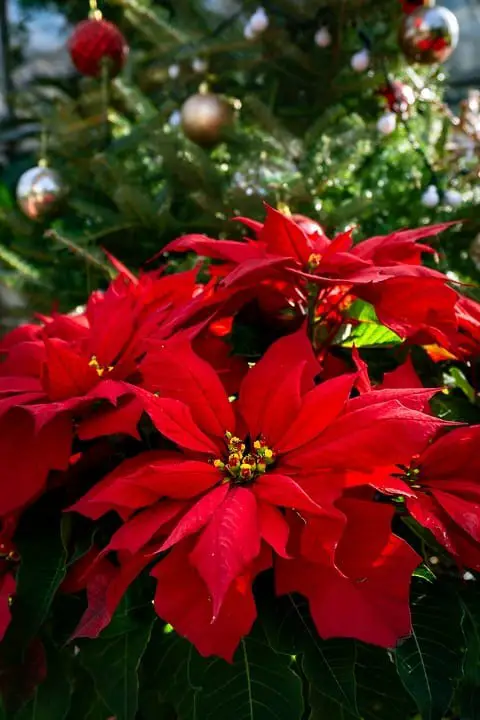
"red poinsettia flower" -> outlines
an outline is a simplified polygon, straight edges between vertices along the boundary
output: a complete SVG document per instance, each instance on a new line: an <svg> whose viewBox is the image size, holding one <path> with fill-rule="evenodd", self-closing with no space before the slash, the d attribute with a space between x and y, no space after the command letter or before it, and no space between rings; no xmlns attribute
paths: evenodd
<svg viewBox="0 0 480 720"><path fill-rule="evenodd" d="M480 460L478 452L478 444L480 440L480 425L451 430L426 446L420 454L413 456L410 461L395 468L385 469L369 479L376 489L383 493L403 498L407 510L419 523L432 532L438 543L445 547L461 563L476 570L480 569ZM358 484L362 479L358 476L350 476L350 484Z"/></svg>
<svg viewBox="0 0 480 720"><path fill-rule="evenodd" d="M319 368L304 329L273 344L259 363L246 374L236 400L230 402L218 376L208 364L196 356L183 338L174 338L158 345L156 358L150 354L146 376L157 389L144 402L156 429L177 446L177 450L145 452L122 463L73 507L77 511L94 519L114 509L125 522L105 550L130 554L138 570L160 553L172 550L152 571L160 586L155 600L157 612L206 654L214 653L230 658L241 636L249 629L254 618L251 583L258 572L272 564L272 557L289 557L290 521L301 516L303 524L318 518L328 529L331 562L345 525L342 511L333 505L343 493L343 473L348 469L366 472L411 457L443 423L410 407L408 402L380 390L349 400L356 374L345 375L315 386ZM434 390L419 390L425 400ZM386 636L379 632L377 640L382 645Z"/></svg>
<svg viewBox="0 0 480 720"><path fill-rule="evenodd" d="M126 273L120 274L104 293L96 292L90 298L83 313L72 315L57 315L44 319L44 326L29 326L14 331L1 342L0 351L4 358L0 365L0 466L3 477L15 477L15 482L5 482L0 489L0 515L13 511L35 498L44 486L50 470L65 470L68 466L74 431L77 437L84 440L116 433L127 433L137 437L137 425L143 410L142 403L135 391L139 361L146 352L148 338L170 334L169 324L174 316L172 309L190 299L194 290L195 273L190 272L173 276L159 277L157 273L137 279Z"/></svg>
<svg viewBox="0 0 480 720"><path fill-rule="evenodd" d="M434 236L450 225L444 224L419 229L396 232L386 236L374 237L354 245L351 231L343 232L331 241L321 232L308 233L291 218L267 206L267 217L264 225L244 218L238 218L256 233L258 239L241 242L225 240L215 240L199 235L187 235L171 243L165 250L179 252L189 250L222 262L221 266L215 265L215 274L224 276L220 283L220 287L233 293L265 292L283 295L283 308L299 307L305 314L312 296L311 284L318 288L323 308L339 314L339 285L344 297L360 298L374 304L379 320L404 338L421 334L431 341L455 331L457 325L454 309L457 293L446 285L447 280L444 275L420 264L422 252L432 252L430 247L417 242L422 239Z"/></svg>

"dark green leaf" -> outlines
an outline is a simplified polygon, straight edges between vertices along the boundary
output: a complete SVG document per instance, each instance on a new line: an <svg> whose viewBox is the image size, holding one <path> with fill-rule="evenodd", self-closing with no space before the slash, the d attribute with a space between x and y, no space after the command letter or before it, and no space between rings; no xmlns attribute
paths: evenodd
<svg viewBox="0 0 480 720"><path fill-rule="evenodd" d="M302 683L294 671L294 661L290 656L276 653L269 645L261 628L257 627L251 636L242 640L231 664L217 658L202 658L188 642L180 638L174 633L156 633L148 657L151 664L152 653L156 660L155 664L159 696L169 701L175 706L179 720L232 720L301 720L303 712Z"/></svg>
<svg viewBox="0 0 480 720"><path fill-rule="evenodd" d="M324 641L319 637L310 617L306 601L301 598L291 595L284 598L274 600L261 614L268 639L273 648L279 651L298 655L304 672L312 688L311 692L319 709L323 702L327 708L336 707L336 711L345 713L345 717L358 717L355 674L356 648L355 644L347 640Z"/></svg>
<svg viewBox="0 0 480 720"><path fill-rule="evenodd" d="M66 720L105 720L112 715L98 695L92 678L81 666L77 666L75 670L75 686L71 701L71 706L68 714Z"/></svg>
<svg viewBox="0 0 480 720"><path fill-rule="evenodd" d="M21 557L15 603L15 618L21 626L21 636L25 642L35 635L45 620L54 596L66 573L66 558L67 554L62 540L60 524L51 521L50 517L46 516L40 520L38 516L29 528L26 522L22 525L17 542L18 550Z"/></svg>
<svg viewBox="0 0 480 720"><path fill-rule="evenodd" d="M121 631L125 618L129 614L124 605L119 611L120 619L114 617L112 623L117 625L118 631L110 634L107 629L98 638L79 642L80 652L79 657L84 667L92 676L98 694L117 720L134 720L138 707L138 670L141 659L149 640L154 619L151 613L146 619L139 617L135 623L130 624Z"/></svg>
<svg viewBox="0 0 480 720"><path fill-rule="evenodd" d="M462 683L458 695L458 699L463 719L468 720L480 720L480 591L478 587L478 581L471 581L460 587L458 594L464 613L462 621L462 627L465 646Z"/></svg>
<svg viewBox="0 0 480 720"><path fill-rule="evenodd" d="M46 644L47 656L47 673L45 681L37 687L32 698L15 716L15 720L64 720L67 716L71 702L71 683L67 673L70 667L70 657L67 651L60 652L56 647Z"/></svg>
<svg viewBox="0 0 480 720"><path fill-rule="evenodd" d="M462 646L463 640L461 628L462 611L456 596L445 583L436 582L432 584L420 580L412 601L413 634L395 651L398 673L405 687L415 701L424 720L440 720L450 705L454 691L462 670Z"/></svg>

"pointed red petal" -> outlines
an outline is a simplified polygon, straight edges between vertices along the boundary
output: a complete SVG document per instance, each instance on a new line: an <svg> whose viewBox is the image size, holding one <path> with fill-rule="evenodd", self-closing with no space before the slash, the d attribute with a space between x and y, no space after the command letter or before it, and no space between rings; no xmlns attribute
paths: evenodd
<svg viewBox="0 0 480 720"><path fill-rule="evenodd" d="M265 222L258 235L258 240L265 243L269 253L293 258L297 260L304 266L308 264L309 257L314 250L307 235L303 231L298 224L284 214L267 205L267 214Z"/></svg>
<svg viewBox="0 0 480 720"><path fill-rule="evenodd" d="M213 367L193 353L189 340L182 338L155 344L151 346L141 366L144 387L153 392L157 392L160 396L179 400L188 406L196 423L202 431L223 438L226 431L234 429L234 415L222 383Z"/></svg>
<svg viewBox="0 0 480 720"><path fill-rule="evenodd" d="M312 500L302 488L290 477L276 473L267 472L256 480L254 487L255 496L273 505L300 510L318 515L325 515L325 510Z"/></svg>
<svg viewBox="0 0 480 720"><path fill-rule="evenodd" d="M311 344L303 327L300 331L276 341L268 350L258 364L247 373L240 388L239 405L242 414L247 424L252 438L256 439L264 431L265 421L273 424L275 420L270 414L270 403L287 375L296 374L299 366L304 367L301 389L302 393L313 386L313 377L318 373L320 368L314 356ZM286 421L287 417L282 417L282 422Z"/></svg>
<svg viewBox="0 0 480 720"><path fill-rule="evenodd" d="M343 375L321 383L304 396L301 410L295 415L290 415L291 423L284 437L276 444L275 449L282 454L298 448L317 437L325 430L341 412L345 406L355 381L356 375Z"/></svg>
<svg viewBox="0 0 480 720"><path fill-rule="evenodd" d="M256 617L256 609L251 588L252 574L239 577L231 583L217 617L212 622L212 602L206 587L200 576L189 560L190 544L175 547L161 562L154 567L151 574L157 579L157 585L154 603L156 612L162 619L171 624L179 635L187 638L203 656L217 655L230 662L241 638L249 633Z"/></svg>
<svg viewBox="0 0 480 720"><path fill-rule="evenodd" d="M163 500L152 507L140 512L128 521L114 533L107 547L104 552L115 550L125 550L133 554L141 550L153 537L158 532L168 523L181 512L185 505L183 502Z"/></svg>
<svg viewBox="0 0 480 720"><path fill-rule="evenodd" d="M277 555L284 558L290 557L286 550L289 536L289 527L287 522L281 512L266 502L258 502L258 512L260 528L260 533L263 540L271 546Z"/></svg>
<svg viewBox="0 0 480 720"><path fill-rule="evenodd" d="M194 420L188 406L178 400L167 398L158 398L152 395L144 394L143 399L144 409L150 417L157 430L181 447L191 450L216 456L219 452L219 447L215 441L202 432Z"/></svg>
<svg viewBox="0 0 480 720"><path fill-rule="evenodd" d="M198 501L185 513L157 552L162 552L179 543L182 539L191 535L202 529L209 521L217 509L224 501L230 488L225 483L213 489Z"/></svg>
<svg viewBox="0 0 480 720"><path fill-rule="evenodd" d="M255 496L251 490L239 487L229 491L223 503L218 507L196 545L190 556L190 560L204 580L212 596L212 615L215 620L219 612L226 594L232 582L247 570L248 566L260 552L260 534Z"/></svg>
<svg viewBox="0 0 480 720"><path fill-rule="evenodd" d="M79 355L65 342L56 338L47 338L45 342L46 360L45 372L43 382L46 391L52 401L57 401L85 395L99 380L98 376L94 368L89 366L87 358Z"/></svg>

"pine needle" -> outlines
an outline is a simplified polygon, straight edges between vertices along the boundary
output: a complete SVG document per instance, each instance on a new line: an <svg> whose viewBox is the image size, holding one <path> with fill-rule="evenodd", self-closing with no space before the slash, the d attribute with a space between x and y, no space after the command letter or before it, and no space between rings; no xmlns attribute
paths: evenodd
<svg viewBox="0 0 480 720"><path fill-rule="evenodd" d="M87 250L77 244L72 240L59 234L56 230L50 229L44 233L45 237L65 246L72 252L85 260L90 265L100 270L106 274L109 279L113 279L115 272L110 266L97 258Z"/></svg>
<svg viewBox="0 0 480 720"><path fill-rule="evenodd" d="M26 262L17 254L0 244L0 260L13 269L22 276L34 282L40 282L41 278L40 272L35 268Z"/></svg>

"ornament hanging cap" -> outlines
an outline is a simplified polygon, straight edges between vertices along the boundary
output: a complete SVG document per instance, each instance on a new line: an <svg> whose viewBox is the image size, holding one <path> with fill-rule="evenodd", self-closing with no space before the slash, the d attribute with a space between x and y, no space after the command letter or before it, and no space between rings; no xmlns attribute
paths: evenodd
<svg viewBox="0 0 480 720"><path fill-rule="evenodd" d="M101 20L103 16L102 13L98 7L97 0L89 0L89 4L90 8L89 13L89 18L97 20Z"/></svg>

